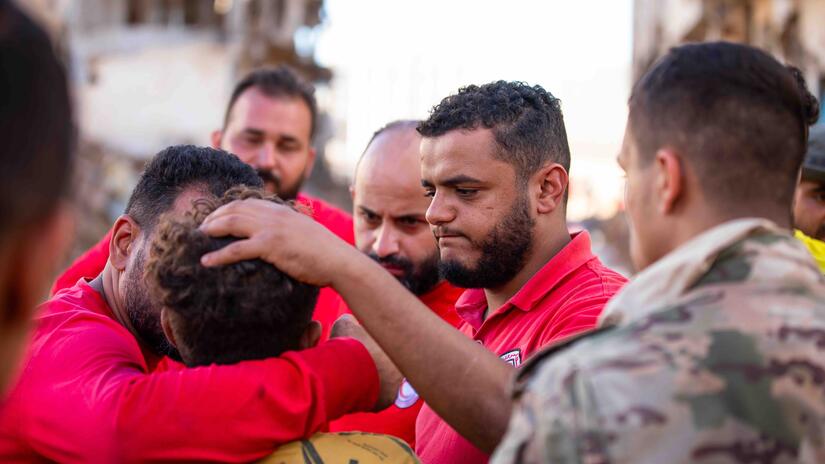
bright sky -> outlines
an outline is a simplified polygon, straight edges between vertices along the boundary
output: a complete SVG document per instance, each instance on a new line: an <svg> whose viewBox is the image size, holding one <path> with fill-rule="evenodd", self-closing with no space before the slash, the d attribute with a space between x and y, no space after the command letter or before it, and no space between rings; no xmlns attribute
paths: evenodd
<svg viewBox="0 0 825 464"><path fill-rule="evenodd" d="M570 212L573 218L612 211L621 197L622 179L614 160L621 143L626 114L626 100L629 92L632 36L632 0L546 0L542 1L422 0L413 1L391 0L326 0L327 23L318 41L316 58L335 72L332 93L318 95L338 120L337 137L328 148L335 171L349 173L373 131L393 119L426 117L429 109L461 86L472 83L479 84L495 80L520 80L543 86L561 100L571 147L573 187ZM588 200L585 190L592 191L593 198Z"/></svg>

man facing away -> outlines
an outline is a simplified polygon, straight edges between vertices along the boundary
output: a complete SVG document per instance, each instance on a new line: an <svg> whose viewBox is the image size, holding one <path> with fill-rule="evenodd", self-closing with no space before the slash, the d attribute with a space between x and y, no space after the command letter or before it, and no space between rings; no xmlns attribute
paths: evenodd
<svg viewBox="0 0 825 464"><path fill-rule="evenodd" d="M453 326L457 326L460 320L454 308L455 302L463 290L452 285L441 277L438 267L440 259L436 241L425 218L429 202L420 183L420 148L421 137L416 130L419 121L406 120L392 122L376 131L358 163L352 189L354 213L356 247L381 265L437 315ZM415 421L423 402L409 382L403 382L393 406L378 413L358 413L342 417L331 424L331 431L348 431L353 430L389 434L404 439L411 447L415 448Z"/></svg>
<svg viewBox="0 0 825 464"><path fill-rule="evenodd" d="M631 249L635 264L643 270L611 301L602 317L600 330L540 355L521 373L514 413L508 433L492 461L499 463L590 462L679 463L792 462L825 463L825 397L823 339L825 332L825 281L804 247L791 236L791 211L798 172L804 156L808 126L816 118L817 102L807 91L798 71L786 68L762 50L727 42L677 46L661 59L635 85L629 103L629 118L619 162L627 175L626 203L631 225Z"/></svg>
<svg viewBox="0 0 825 464"><path fill-rule="evenodd" d="M603 306L625 281L621 276L605 268L591 252L587 232L572 235L566 230L565 209L570 158L559 101L541 87L502 81L480 86L469 86L442 101L418 128L422 135L421 152L422 184L431 201L425 216L439 244L441 271L450 284L468 288L455 305L461 319L460 334L430 311L370 259L346 247L282 207L252 200L225 205L205 220L203 227L209 234L249 237L203 257L206 264L217 265L249 257L260 257L301 280L333 286L345 299L354 313L425 401L416 424L416 451L424 462L483 462L503 434L510 413L509 386L516 367L544 345L594 326ZM314 240L312 248L300 242L301 237Z"/></svg>
<svg viewBox="0 0 825 464"><path fill-rule="evenodd" d="M0 409L2 411L6 389L12 381L30 331L33 312L42 297L45 287L65 249L70 236L71 216L65 202L73 159L72 152L73 130L70 100L64 72L45 33L12 2L0 2L0 135L3 145L0 155L0 277Z"/></svg>
<svg viewBox="0 0 825 464"><path fill-rule="evenodd" d="M159 153L146 167L123 214L113 226L108 262L101 274L92 281L82 280L43 305L21 377L0 417L0 460L8 462L42 459L63 462L130 462L152 460L179 461L249 461L268 455L277 445L308 437L342 414L387 406L395 396L401 378L392 374L393 368L382 356L373 361L366 345L351 339L336 339L302 351L230 365L213 365L188 368L169 359L181 356L164 334L160 305L147 289L144 268L160 217L165 214L183 214L202 198L219 196L236 185L263 187L254 170L229 153L209 148L176 145ZM393 378L382 387L380 377Z"/></svg>

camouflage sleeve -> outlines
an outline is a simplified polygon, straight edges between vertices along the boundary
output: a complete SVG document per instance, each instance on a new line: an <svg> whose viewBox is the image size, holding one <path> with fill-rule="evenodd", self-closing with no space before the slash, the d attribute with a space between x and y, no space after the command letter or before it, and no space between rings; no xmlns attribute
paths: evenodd
<svg viewBox="0 0 825 464"><path fill-rule="evenodd" d="M495 464L516 463L572 463L587 462L594 463L607 462L605 436L600 429L601 419L594 391L583 372L559 359L548 359L546 364L516 386L516 401L507 433L495 453L491 462Z"/></svg>

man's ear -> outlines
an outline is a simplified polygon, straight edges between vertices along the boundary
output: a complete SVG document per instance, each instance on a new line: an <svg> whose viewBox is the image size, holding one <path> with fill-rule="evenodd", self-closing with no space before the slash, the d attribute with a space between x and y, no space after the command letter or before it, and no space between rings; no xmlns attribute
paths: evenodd
<svg viewBox="0 0 825 464"><path fill-rule="evenodd" d="M217 149L221 149L221 145L223 133L222 129L216 129L211 132L210 136L212 148Z"/></svg>
<svg viewBox="0 0 825 464"><path fill-rule="evenodd" d="M684 195L685 175L684 167L678 154L673 150L669 148L663 148L658 150L655 156L655 164L657 172L656 178L656 182L654 187L658 197L657 206L660 213L664 214L668 214L672 213L680 197Z"/></svg>
<svg viewBox="0 0 825 464"><path fill-rule="evenodd" d="M349 191L351 199L354 201L355 197L355 189L354 184L351 184L349 187Z"/></svg>
<svg viewBox="0 0 825 464"><path fill-rule="evenodd" d="M115 269L121 272L125 270L130 253L139 236L141 230L139 225L128 215L125 214L118 217L114 225L109 247L109 260Z"/></svg>
<svg viewBox="0 0 825 464"><path fill-rule="evenodd" d="M308 325L301 337L299 343L299 348L302 350L312 348L316 346L319 342L322 330L322 325L318 321L312 320Z"/></svg>
<svg viewBox="0 0 825 464"><path fill-rule="evenodd" d="M172 326L171 317L172 317L170 312L165 306L161 310L160 319L163 332L169 342L173 347L178 348L178 347Z"/></svg>
<svg viewBox="0 0 825 464"><path fill-rule="evenodd" d="M543 167L531 177L538 183L537 210L539 214L545 214L550 213L559 207L563 205L569 180L567 171L564 167L557 163L553 163Z"/></svg>

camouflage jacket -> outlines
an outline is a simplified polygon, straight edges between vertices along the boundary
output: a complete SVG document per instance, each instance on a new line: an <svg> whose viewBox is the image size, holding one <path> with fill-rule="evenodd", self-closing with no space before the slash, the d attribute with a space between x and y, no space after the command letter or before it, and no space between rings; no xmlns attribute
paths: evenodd
<svg viewBox="0 0 825 464"><path fill-rule="evenodd" d="M515 389L515 405L508 431L491 462L495 463L681 463L685 462L742 463L798 462L825 463L825 288L823 278L806 249L788 233L763 220L749 219L729 222L700 235L638 275L607 307L599 329L536 355L520 372Z"/></svg>

